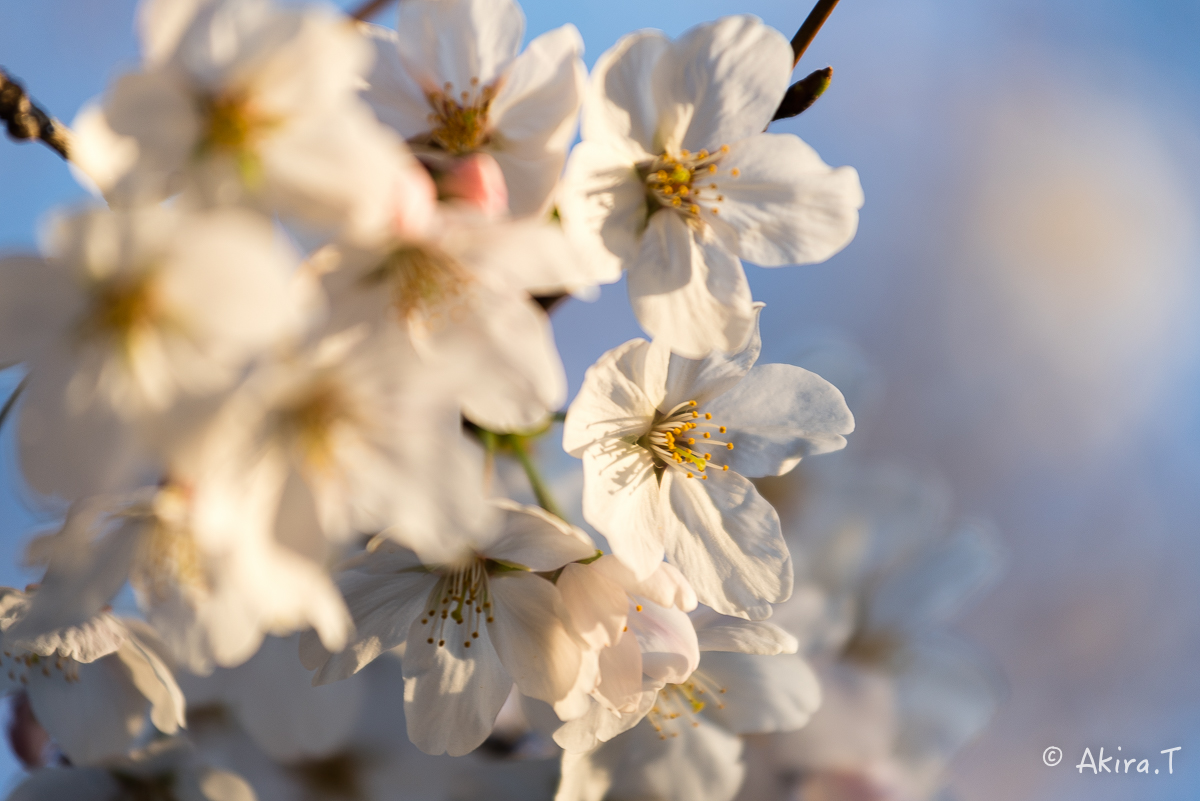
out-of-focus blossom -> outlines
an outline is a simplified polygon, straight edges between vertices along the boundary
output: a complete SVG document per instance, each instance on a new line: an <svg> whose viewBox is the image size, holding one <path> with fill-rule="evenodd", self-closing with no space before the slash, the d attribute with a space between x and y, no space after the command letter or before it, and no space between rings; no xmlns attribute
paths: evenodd
<svg viewBox="0 0 1200 801"><path fill-rule="evenodd" d="M593 71L584 108L581 144L572 151L557 202L564 226L586 256L601 262L614 278L625 268L632 305L643 329L681 354L697 358L714 349L728 351L742 348L755 327L752 297L739 259L767 266L824 261L852 240L863 200L857 174L852 168L831 169L797 136L763 133L787 89L793 55L786 38L756 18L738 15L695 27L673 43L658 31L631 33L601 57Z"/></svg>
<svg viewBox="0 0 1200 801"><path fill-rule="evenodd" d="M246 202L353 238L372 237L385 227L408 157L402 142L376 120L356 93L372 59L371 47L351 23L324 9L285 9L265 0L213 0L179 3L172 0L156 0L143 5L140 29L144 59L143 70L118 78L103 101L104 122L117 135L136 144L136 159L116 184L104 185L119 167L94 157L83 167L111 198L153 199L182 190L202 203ZM129 147L109 147L113 160L128 163Z"/></svg>
<svg viewBox="0 0 1200 801"><path fill-rule="evenodd" d="M999 551L989 527L978 522L949 526L945 499L936 484L896 469L858 466L851 463L824 470L810 468L792 480L792 489L803 493L800 517L788 530L789 543L797 557L797 579L808 591L780 609L776 620L800 638L821 680L825 702L806 729L755 743L765 752L764 784L748 786L745 799L767 798L772 774L857 776L850 786L871 787L883 798L930 799L940 788L948 759L984 726L994 710L999 687L990 666L973 647L946 631L946 625L996 573ZM829 777L820 785L835 788L841 783Z"/></svg>
<svg viewBox="0 0 1200 801"><path fill-rule="evenodd" d="M602 801L607 798L652 798L667 801L731 801L742 784L745 768L741 760L742 745L740 735L790 731L804 727L820 703L821 693L813 672L795 652L798 642L773 624L729 618L700 607L691 617L702 654L698 669L679 682L666 684L656 695L642 723L587 752L565 751L563 758L563 778L555 801Z"/></svg>
<svg viewBox="0 0 1200 801"><path fill-rule="evenodd" d="M424 566L413 552L377 538L367 553L353 560L339 581L357 626L355 638L342 653L331 655L306 634L300 654L307 667L319 668L313 682L323 683L349 677L385 651L404 644L405 707L410 739L426 753L460 755L472 750L485 740L514 683L524 694L552 704L561 717L580 714L598 678L582 655L587 646L575 630L558 588L541 574L595 554L595 547L583 533L540 510L496 500L496 526L490 542L481 543L469 559L444 566Z"/></svg>
<svg viewBox="0 0 1200 801"><path fill-rule="evenodd" d="M581 390L569 409L564 430L563 448L584 461L583 515L607 538L615 554L640 577L647 577L666 556L693 586L700 601L723 613L759 619L770 615L770 604L788 599L792 589L791 559L775 511L744 476L780 475L792 469L803 456L838 450L853 427L853 419L838 389L814 374L790 365L754 365L761 349L756 331L742 350L730 353L715 352L697 361L670 352L662 341L633 340L605 354L587 372Z"/></svg>
<svg viewBox="0 0 1200 801"><path fill-rule="evenodd" d="M530 296L591 285L559 230L553 226L533 222L501 223L470 212L444 210L421 236L401 237L371 249L343 248L324 282L332 301L334 329L366 323L376 329L397 326L408 336L420 360L439 369L454 388L464 413L477 424L494 431L527 430L539 424L565 401L566 383L548 318Z"/></svg>
<svg viewBox="0 0 1200 801"><path fill-rule="evenodd" d="M45 258L12 258L0 261L0 364L25 363L30 379L19 425L23 474L38 491L72 500L101 489L127 487L133 481L151 479L150 424L183 396L211 393L228 386L251 357L293 331L303 320L302 294L293 275L294 262L266 221L246 212L229 209L192 215L168 208L151 207L127 211L88 210L60 220L51 229Z"/></svg>
<svg viewBox="0 0 1200 801"><path fill-rule="evenodd" d="M0 618L4 654L0 661L0 692L26 692L35 717L74 764L93 764L125 755L142 732L147 709L155 728L172 735L185 723L185 700L168 666L156 651L155 638L140 621L119 619L104 612L78 624L44 632L24 632L20 624L29 612L32 596L10 588L0 588Z"/></svg>
<svg viewBox="0 0 1200 801"><path fill-rule="evenodd" d="M485 152L497 161L507 184L508 207L514 216L538 215L546 212L574 133L587 71L582 62L583 42L572 24L534 38L524 52L519 54L524 28L524 15L513 0L412 0L401 5L396 31L372 26L370 30L377 49L376 63L368 78L370 87L365 96L381 120L403 135L418 154L462 156Z"/></svg>
<svg viewBox="0 0 1200 801"><path fill-rule="evenodd" d="M75 801L141 801L148 798L169 798L181 801L257 801L254 791L241 776L210 765L201 754L184 740L178 738L154 743L126 758L109 760L104 765L41 769L28 776L8 797L7 801L52 801L56 799L71 799Z"/></svg>
<svg viewBox="0 0 1200 801"><path fill-rule="evenodd" d="M138 602L174 657L197 673L241 663L253 654L267 633L286 634L312 625L332 650L342 647L351 625L341 597L322 565L275 540L274 523L284 478L281 466L266 462L241 472L207 439L193 460L179 460L163 485L127 495L98 496L75 506L61 530L39 546L50 565L23 629L38 632L78 623L99 612L127 580L133 585Z"/></svg>
<svg viewBox="0 0 1200 801"><path fill-rule="evenodd" d="M386 328L370 337L362 325L319 340L312 346L262 362L224 404L206 436L247 474L260 465L285 475L276 527L280 539L318 562L328 557L326 542L343 543L355 536L383 531L431 560L450 560L465 546L462 532L478 531L485 517L481 466L463 439L459 407L442 372L422 363L395 330Z"/></svg>

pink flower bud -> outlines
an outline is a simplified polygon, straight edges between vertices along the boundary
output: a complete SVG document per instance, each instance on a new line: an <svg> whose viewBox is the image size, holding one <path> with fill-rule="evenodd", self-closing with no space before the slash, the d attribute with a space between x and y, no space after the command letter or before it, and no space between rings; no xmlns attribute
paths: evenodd
<svg viewBox="0 0 1200 801"><path fill-rule="evenodd" d="M475 153L461 160L439 180L439 187L444 195L475 206L487 217L499 216L508 213L508 196L506 184L501 168L493 157L485 153Z"/></svg>

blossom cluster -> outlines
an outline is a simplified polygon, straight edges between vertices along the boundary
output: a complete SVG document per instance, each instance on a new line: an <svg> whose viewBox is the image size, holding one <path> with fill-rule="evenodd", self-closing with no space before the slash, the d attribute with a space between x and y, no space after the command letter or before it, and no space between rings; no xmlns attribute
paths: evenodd
<svg viewBox="0 0 1200 801"><path fill-rule="evenodd" d="M827 684L849 698L839 658L860 665L899 649L897 615L929 616L924 598L879 596L855 602L857 568L818 577L819 540L792 540L753 479L789 474L804 458L842 449L855 422L840 391L816 374L788 364L760 364L759 313L742 267L823 262L853 238L863 195L854 169L829 167L798 136L765 132L787 90L795 56L785 36L749 15L698 25L674 41L653 30L627 35L586 71L580 34L569 24L523 43L525 19L513 0L402 0L395 29L355 22L332 9L253 0L143 0L137 18L143 60L77 117L70 156L79 177L105 201L59 212L46 226L42 254L0 259L0 364L22 375L11 411L22 477L59 520L31 541L27 559L45 570L40 583L0 595L5 685L16 697L9 739L33 772L10 798L209 798L414 798L537 797L540 774L494 774L482 752L560 754L559 801L612 798L733 799L745 780L741 735L807 732ZM623 278L646 339L617 344L590 367L572 404L547 311L567 295L586 297ZM876 798L936 791L932 756L906 773L889 743L872 763L816 757L837 735L787 750L811 781L870 781ZM535 441L561 429L563 449L582 463L578 518L558 512L530 457ZM516 456L540 505L505 490L502 463ZM828 634L850 607L867 630ZM781 613L819 596L803 626ZM883 786L882 765L907 779Z"/></svg>

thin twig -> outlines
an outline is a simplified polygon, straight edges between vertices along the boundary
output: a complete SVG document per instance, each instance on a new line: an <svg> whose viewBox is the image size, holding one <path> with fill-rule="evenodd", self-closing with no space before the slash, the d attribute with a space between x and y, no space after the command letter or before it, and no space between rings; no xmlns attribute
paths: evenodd
<svg viewBox="0 0 1200 801"><path fill-rule="evenodd" d="M394 0L368 0L351 13L351 17L357 20L364 21L374 17Z"/></svg>
<svg viewBox="0 0 1200 801"><path fill-rule="evenodd" d="M10 77L4 70L0 68L0 119L5 123L9 137L17 141L39 140L52 149L65 160L70 160L70 129L34 104L21 84Z"/></svg>
<svg viewBox="0 0 1200 801"><path fill-rule="evenodd" d="M794 55L794 66L798 63L837 4L840 0L819 0L791 42Z"/></svg>
<svg viewBox="0 0 1200 801"><path fill-rule="evenodd" d="M25 375L17 385L3 406L0 410L0 428L2 428L7 419L10 415L17 401L26 387L28 380L28 374Z"/></svg>

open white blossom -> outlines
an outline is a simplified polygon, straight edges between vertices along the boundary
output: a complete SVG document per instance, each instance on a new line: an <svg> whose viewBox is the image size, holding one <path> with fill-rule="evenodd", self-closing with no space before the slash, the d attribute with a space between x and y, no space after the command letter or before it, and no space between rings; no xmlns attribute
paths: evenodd
<svg viewBox="0 0 1200 801"><path fill-rule="evenodd" d="M363 325L318 340L311 346L262 362L221 408L206 438L224 441L227 456L239 469L251 474L259 464L285 475L276 530L280 540L320 563L330 556L328 546L382 531L431 560L450 560L462 552L464 532L478 531L486 518L480 461L464 440L459 407L443 373L421 363L406 340L386 328L369 337Z"/></svg>
<svg viewBox="0 0 1200 801"><path fill-rule="evenodd" d="M247 212L230 209L192 215L170 208L150 207L127 211L87 210L59 220L51 227L44 259L12 258L0 261L0 364L24 363L30 375L20 421L21 460L25 476L38 491L72 500L101 489L127 487L131 481L145 480L147 465L154 467L146 432L149 419L168 410L181 396L210 393L227 387L252 357L295 330L303 318L304 304L293 274L295 262L276 237L269 222Z"/></svg>
<svg viewBox="0 0 1200 801"><path fill-rule="evenodd" d="M554 734L555 741L567 750L586 751L637 724L650 710L660 690L668 684L683 684L698 666L700 654L694 626L686 613L696 608L696 595L683 577L670 565L663 562L649 578L639 582L628 568L614 556L606 555L589 565L575 564L565 566L557 584L575 623L597 659L600 680L586 714L559 727Z"/></svg>
<svg viewBox="0 0 1200 801"><path fill-rule="evenodd" d="M661 341L633 340L605 354L587 371L582 388L567 413L562 446L584 462L583 514L608 540L615 554L640 577L647 577L665 557L691 582L700 601L726 614L760 619L770 614L770 604L785 601L793 590L791 560L775 511L745 476L780 475L792 469L805 456L841 449L854 421L839 391L816 375L792 365L754 365L760 350L757 332L743 350L733 353L716 352L696 361L671 353Z"/></svg>
<svg viewBox="0 0 1200 801"><path fill-rule="evenodd" d="M583 110L582 141L572 152L557 200L563 226L585 254L606 263L611 272L627 269L630 298L642 328L680 353L697 358L712 350L737 350L750 338L754 323L751 295L740 258L767 267L824 261L853 238L863 198L856 171L848 167L829 169L809 146L792 134L763 134L787 88L794 54L783 35L751 16L736 16L697 26L673 42L655 30L627 35L597 61Z"/></svg>
<svg viewBox="0 0 1200 801"><path fill-rule="evenodd" d="M312 625L331 649L340 648L347 638L351 621L340 596L323 566L275 539L275 516L283 486L283 472L268 461L247 472L230 470L231 465L205 463L214 453L204 450L194 461L179 459L164 484L129 494L96 497L75 505L63 528L38 547L49 559L47 574L22 628L40 633L96 615L129 580L142 608L174 658L196 672L209 672L214 665L234 666L252 656L267 633L286 634Z"/></svg>
<svg viewBox="0 0 1200 801"><path fill-rule="evenodd" d="M567 750L563 757L563 778L555 801L602 801L607 798L653 798L665 801L731 801L744 779L739 735L796 730L804 727L820 703L820 691L815 676L804 660L794 655L797 640L772 624L725 617L702 608L691 616L702 655L698 668L676 683L666 684L655 695L642 723L588 751Z"/></svg>
<svg viewBox="0 0 1200 801"><path fill-rule="evenodd" d="M373 57L370 46L353 24L330 10L284 8L266 0L205 0L201 2L152 1L143 5L140 29L144 59L143 70L118 78L103 101L103 113L109 129L137 146L137 157L115 186L100 185L113 197L159 197L182 190L200 203L244 202L353 237L372 237L386 225L408 155L398 137L377 122L357 92ZM118 171L113 165L94 158L85 168L98 182ZM128 147L110 148L112 158L128 163Z"/></svg>
<svg viewBox="0 0 1200 801"><path fill-rule="evenodd" d="M587 73L581 59L584 44L574 26L568 24L533 39L523 53L519 52L525 25L523 13L513 0L413 0L401 4L396 31L371 26L378 54L365 96L381 119L405 138L419 155L454 158L482 151L494 157L503 173L508 192L509 210L518 217L546 212L573 137Z"/></svg>
<svg viewBox="0 0 1200 801"><path fill-rule="evenodd" d="M10 588L0 588L0 627L3 631L3 655L0 659L0 693L26 691L36 717L73 763L86 765L124 756L142 733L147 708L154 727L168 735L185 725L185 701L165 660L156 651L154 635L139 621L118 619L105 611L77 624L42 632L24 632L20 625L30 610L32 596Z"/></svg>
<svg viewBox="0 0 1200 801"><path fill-rule="evenodd" d="M465 415L483 427L495 431L527 430L539 424L566 400L566 382L547 314L531 299L531 294L552 292L584 283L575 273L573 253L556 227L533 222L501 223L467 211L442 209L418 232L403 235L372 248L343 248L336 267L324 278L333 308L333 327L367 324L377 329L397 326L408 336L419 359L440 369L456 393Z"/></svg>
<svg viewBox="0 0 1200 801"><path fill-rule="evenodd" d="M582 656L587 647L574 628L570 614L553 582L539 574L594 555L595 547L583 533L538 509L496 500L497 522L492 541L479 545L469 558L446 566L425 566L413 552L377 538L367 553L353 560L339 581L356 624L356 637L343 652L331 655L307 634L302 641L301 658L309 668L319 668L313 682L322 684L352 675L385 651L404 644L405 708L410 739L426 753L463 755L485 740L514 683L523 694L552 704L561 717L581 714L598 678Z"/></svg>

